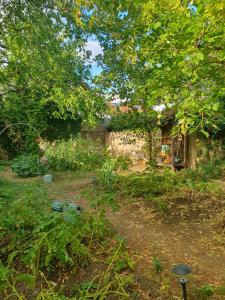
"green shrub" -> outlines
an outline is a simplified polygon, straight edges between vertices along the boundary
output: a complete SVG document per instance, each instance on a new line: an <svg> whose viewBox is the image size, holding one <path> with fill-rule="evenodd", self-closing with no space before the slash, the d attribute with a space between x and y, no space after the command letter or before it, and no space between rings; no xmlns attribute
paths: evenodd
<svg viewBox="0 0 225 300"><path fill-rule="evenodd" d="M71 170L85 169L86 170L92 170L101 166L104 161L106 154L105 148L96 143L89 140L84 139L77 137L76 139L62 140L55 141L53 144L48 147L45 154L48 160L49 164L52 169L60 171Z"/></svg>
<svg viewBox="0 0 225 300"><path fill-rule="evenodd" d="M194 296L195 294L196 299L205 300L210 298L214 295L216 291L215 287L207 283L203 285L199 288L197 288L194 292Z"/></svg>
<svg viewBox="0 0 225 300"><path fill-rule="evenodd" d="M29 154L25 155L21 155L15 159L14 159L12 164L11 167L13 172L17 173L18 176L23 177L27 177L38 176L44 174L46 167L45 165L41 163L39 156L36 154Z"/></svg>
<svg viewBox="0 0 225 300"><path fill-rule="evenodd" d="M155 271L158 273L162 272L163 269L161 261L156 257L154 256L152 259L152 265Z"/></svg>
<svg viewBox="0 0 225 300"><path fill-rule="evenodd" d="M0 204L0 222L1 232L0 239L7 238L9 244L5 248L0 250L0 258L4 252L5 261L9 264L12 263L15 258L24 263L24 266L29 266L30 270L36 273L40 269L44 268L51 269L58 264L81 265L89 260L91 256L90 250L92 246L92 240L96 242L102 240L106 231L104 220L101 216L97 218L73 215L74 222L67 222L65 216L66 212L62 213L53 212L49 211L49 206L46 200L46 194L38 184L32 184L28 187L24 186L23 194L15 195L12 190L10 199L2 200ZM19 199L12 201L13 196Z"/></svg>

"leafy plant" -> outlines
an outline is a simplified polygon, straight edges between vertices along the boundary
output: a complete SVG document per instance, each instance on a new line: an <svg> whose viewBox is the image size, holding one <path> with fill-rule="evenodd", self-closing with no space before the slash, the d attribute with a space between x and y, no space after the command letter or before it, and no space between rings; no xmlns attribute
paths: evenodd
<svg viewBox="0 0 225 300"><path fill-rule="evenodd" d="M61 300L82 300L87 298L98 299L107 299L111 294L120 299L128 299L130 294L126 290L134 283L131 275L119 273L133 268L133 263L126 250L124 240L115 241L111 240L112 232L107 226L103 215L89 214L73 215L74 222L69 222L63 213L50 211L46 187L36 182L28 184L11 182L4 180L0 180L0 195L4 195L6 190L9 191L6 197L2 197L0 204L0 242L2 246L0 250L0 297L4 298L5 294L10 292L16 299L27 300L33 292L36 300L56 299ZM81 269L85 270L88 265L97 262L103 264L97 275L85 282L79 282L73 292L73 297L64 296L63 284L54 285L51 280L52 273L60 280L62 272L73 278ZM40 290L37 282L42 282L44 287ZM104 262L101 261L104 256Z"/></svg>
<svg viewBox="0 0 225 300"><path fill-rule="evenodd" d="M195 293L199 300L200 299L204 300L210 298L215 294L216 294L216 289L211 285L207 283L201 286L201 287L196 289Z"/></svg>
<svg viewBox="0 0 225 300"><path fill-rule="evenodd" d="M207 163L202 163L199 167L197 173L204 179L209 179L213 178L214 179L218 179L222 177L225 173L225 161L221 159L216 158L216 159L209 160Z"/></svg>
<svg viewBox="0 0 225 300"><path fill-rule="evenodd" d="M159 273L160 271L161 273L163 269L162 264L158 258L154 256L152 259L152 265L155 270L155 271Z"/></svg>
<svg viewBox="0 0 225 300"><path fill-rule="evenodd" d="M25 155L22 155L18 157L15 159L14 160L11 166L13 172L14 171L18 176L23 177L29 177L41 175L46 171L46 166L42 164L37 154L29 154Z"/></svg>
<svg viewBox="0 0 225 300"><path fill-rule="evenodd" d="M80 138L82 137L78 137L74 139L72 138L66 141L64 140L60 140L56 141L50 145L47 149L45 154L48 160L49 164L52 169L61 171L68 170L77 170L79 169L92 170L99 167L103 164L105 158L106 152L104 147L99 144L86 139Z"/></svg>
<svg viewBox="0 0 225 300"><path fill-rule="evenodd" d="M67 3L56 3L52 6L52 0L30 2L30 1L12 3L5 0L1 0L1 17L0 22L1 32L0 73L1 91L0 95L1 99L0 121L1 127L8 126L8 130L4 133L7 138L5 142L7 148L16 152L37 150L36 138L41 134L45 134L49 121L53 117L60 119L82 119L85 123L94 124L105 111L105 101L90 83L91 79L87 60L90 55L89 51L82 51L85 47L85 39L82 28L78 25L74 11L75 4L71 1ZM82 56L78 53L83 52Z"/></svg>
<svg viewBox="0 0 225 300"><path fill-rule="evenodd" d="M100 184L104 186L107 190L112 190L113 186L114 176L114 170L115 166L113 161L111 160L106 160L102 166L102 167L99 173L98 179Z"/></svg>
<svg viewBox="0 0 225 300"><path fill-rule="evenodd" d="M128 0L121 1L119 9L113 2L109 4L107 0L94 0L85 6L86 10L81 14L82 24L90 34L94 32L104 50L104 54L99 58L103 67L103 74L98 78L99 85L106 89L112 85L111 96L123 99L133 99L126 102L134 112L139 107L149 115L154 112L154 108L159 105L176 108L177 112L176 117L177 125L175 129L176 133L192 133L198 131L208 137L212 130L219 130L224 127L224 108L220 98L224 99L224 82L225 76L221 69L224 62L220 55L224 52L222 41L217 38L220 34L224 34L224 4L219 0L205 2L204 0L194 1L170 1L166 3L155 0L141 0L131 6ZM128 116L128 112L124 117L126 126ZM162 117L162 113L158 111L158 119ZM93 5L97 8L93 13ZM107 46L110 39L111 47ZM139 124L140 118L134 124ZM112 60L112 56L118 59ZM82 0L84 6L86 1ZM116 119L115 128L118 123Z"/></svg>

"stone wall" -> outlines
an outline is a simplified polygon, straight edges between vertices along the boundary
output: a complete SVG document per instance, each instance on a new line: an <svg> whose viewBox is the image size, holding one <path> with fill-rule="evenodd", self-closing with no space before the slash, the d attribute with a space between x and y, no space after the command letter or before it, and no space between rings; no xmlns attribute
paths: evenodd
<svg viewBox="0 0 225 300"><path fill-rule="evenodd" d="M137 133L130 131L124 131L120 132L108 132L106 135L106 142L108 149L111 153L115 155L128 156L132 161L141 163L142 162L144 163L148 161L149 157L149 150L148 137L146 134L142 133Z"/></svg>

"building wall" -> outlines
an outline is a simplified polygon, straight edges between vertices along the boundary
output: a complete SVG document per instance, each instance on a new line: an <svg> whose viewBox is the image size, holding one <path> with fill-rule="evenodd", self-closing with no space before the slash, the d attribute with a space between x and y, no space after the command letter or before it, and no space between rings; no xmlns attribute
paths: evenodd
<svg viewBox="0 0 225 300"><path fill-rule="evenodd" d="M107 138L106 128L102 126L100 126L92 128L86 126L82 126L80 134L82 135L80 136L86 139L90 139L95 141L99 141L101 144L105 145L106 143L106 136Z"/></svg>
<svg viewBox="0 0 225 300"><path fill-rule="evenodd" d="M161 150L162 136L162 131L163 130L159 129L151 134L151 141L149 134L138 134L131 131L114 132L106 133L106 143L110 152L116 155L125 155L129 157L136 162L141 162L144 164L148 163L150 157L156 160L156 162L159 162L159 155ZM206 138L202 136L196 134L188 135L187 146L187 168L195 168L202 163L207 162L215 157L220 158L225 157L225 144L223 139L219 139L215 140ZM150 152L150 144L152 143L151 150Z"/></svg>
<svg viewBox="0 0 225 300"><path fill-rule="evenodd" d="M213 159L214 158L223 158L225 157L224 146L224 141L222 138L213 140L196 134L193 134L188 136L188 167L191 168L195 168L200 164L208 161Z"/></svg>

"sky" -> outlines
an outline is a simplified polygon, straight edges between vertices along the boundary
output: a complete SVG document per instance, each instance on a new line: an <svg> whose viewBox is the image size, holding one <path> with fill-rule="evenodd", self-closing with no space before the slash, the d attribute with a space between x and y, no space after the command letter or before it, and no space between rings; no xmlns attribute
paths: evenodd
<svg viewBox="0 0 225 300"><path fill-rule="evenodd" d="M85 48L85 50L88 50L92 52L91 59L91 72L93 76L98 75L100 74L102 70L101 67L98 66L96 62L94 62L94 59L97 55L102 54L103 54L103 50L100 45L94 38L90 38L87 42Z"/></svg>

